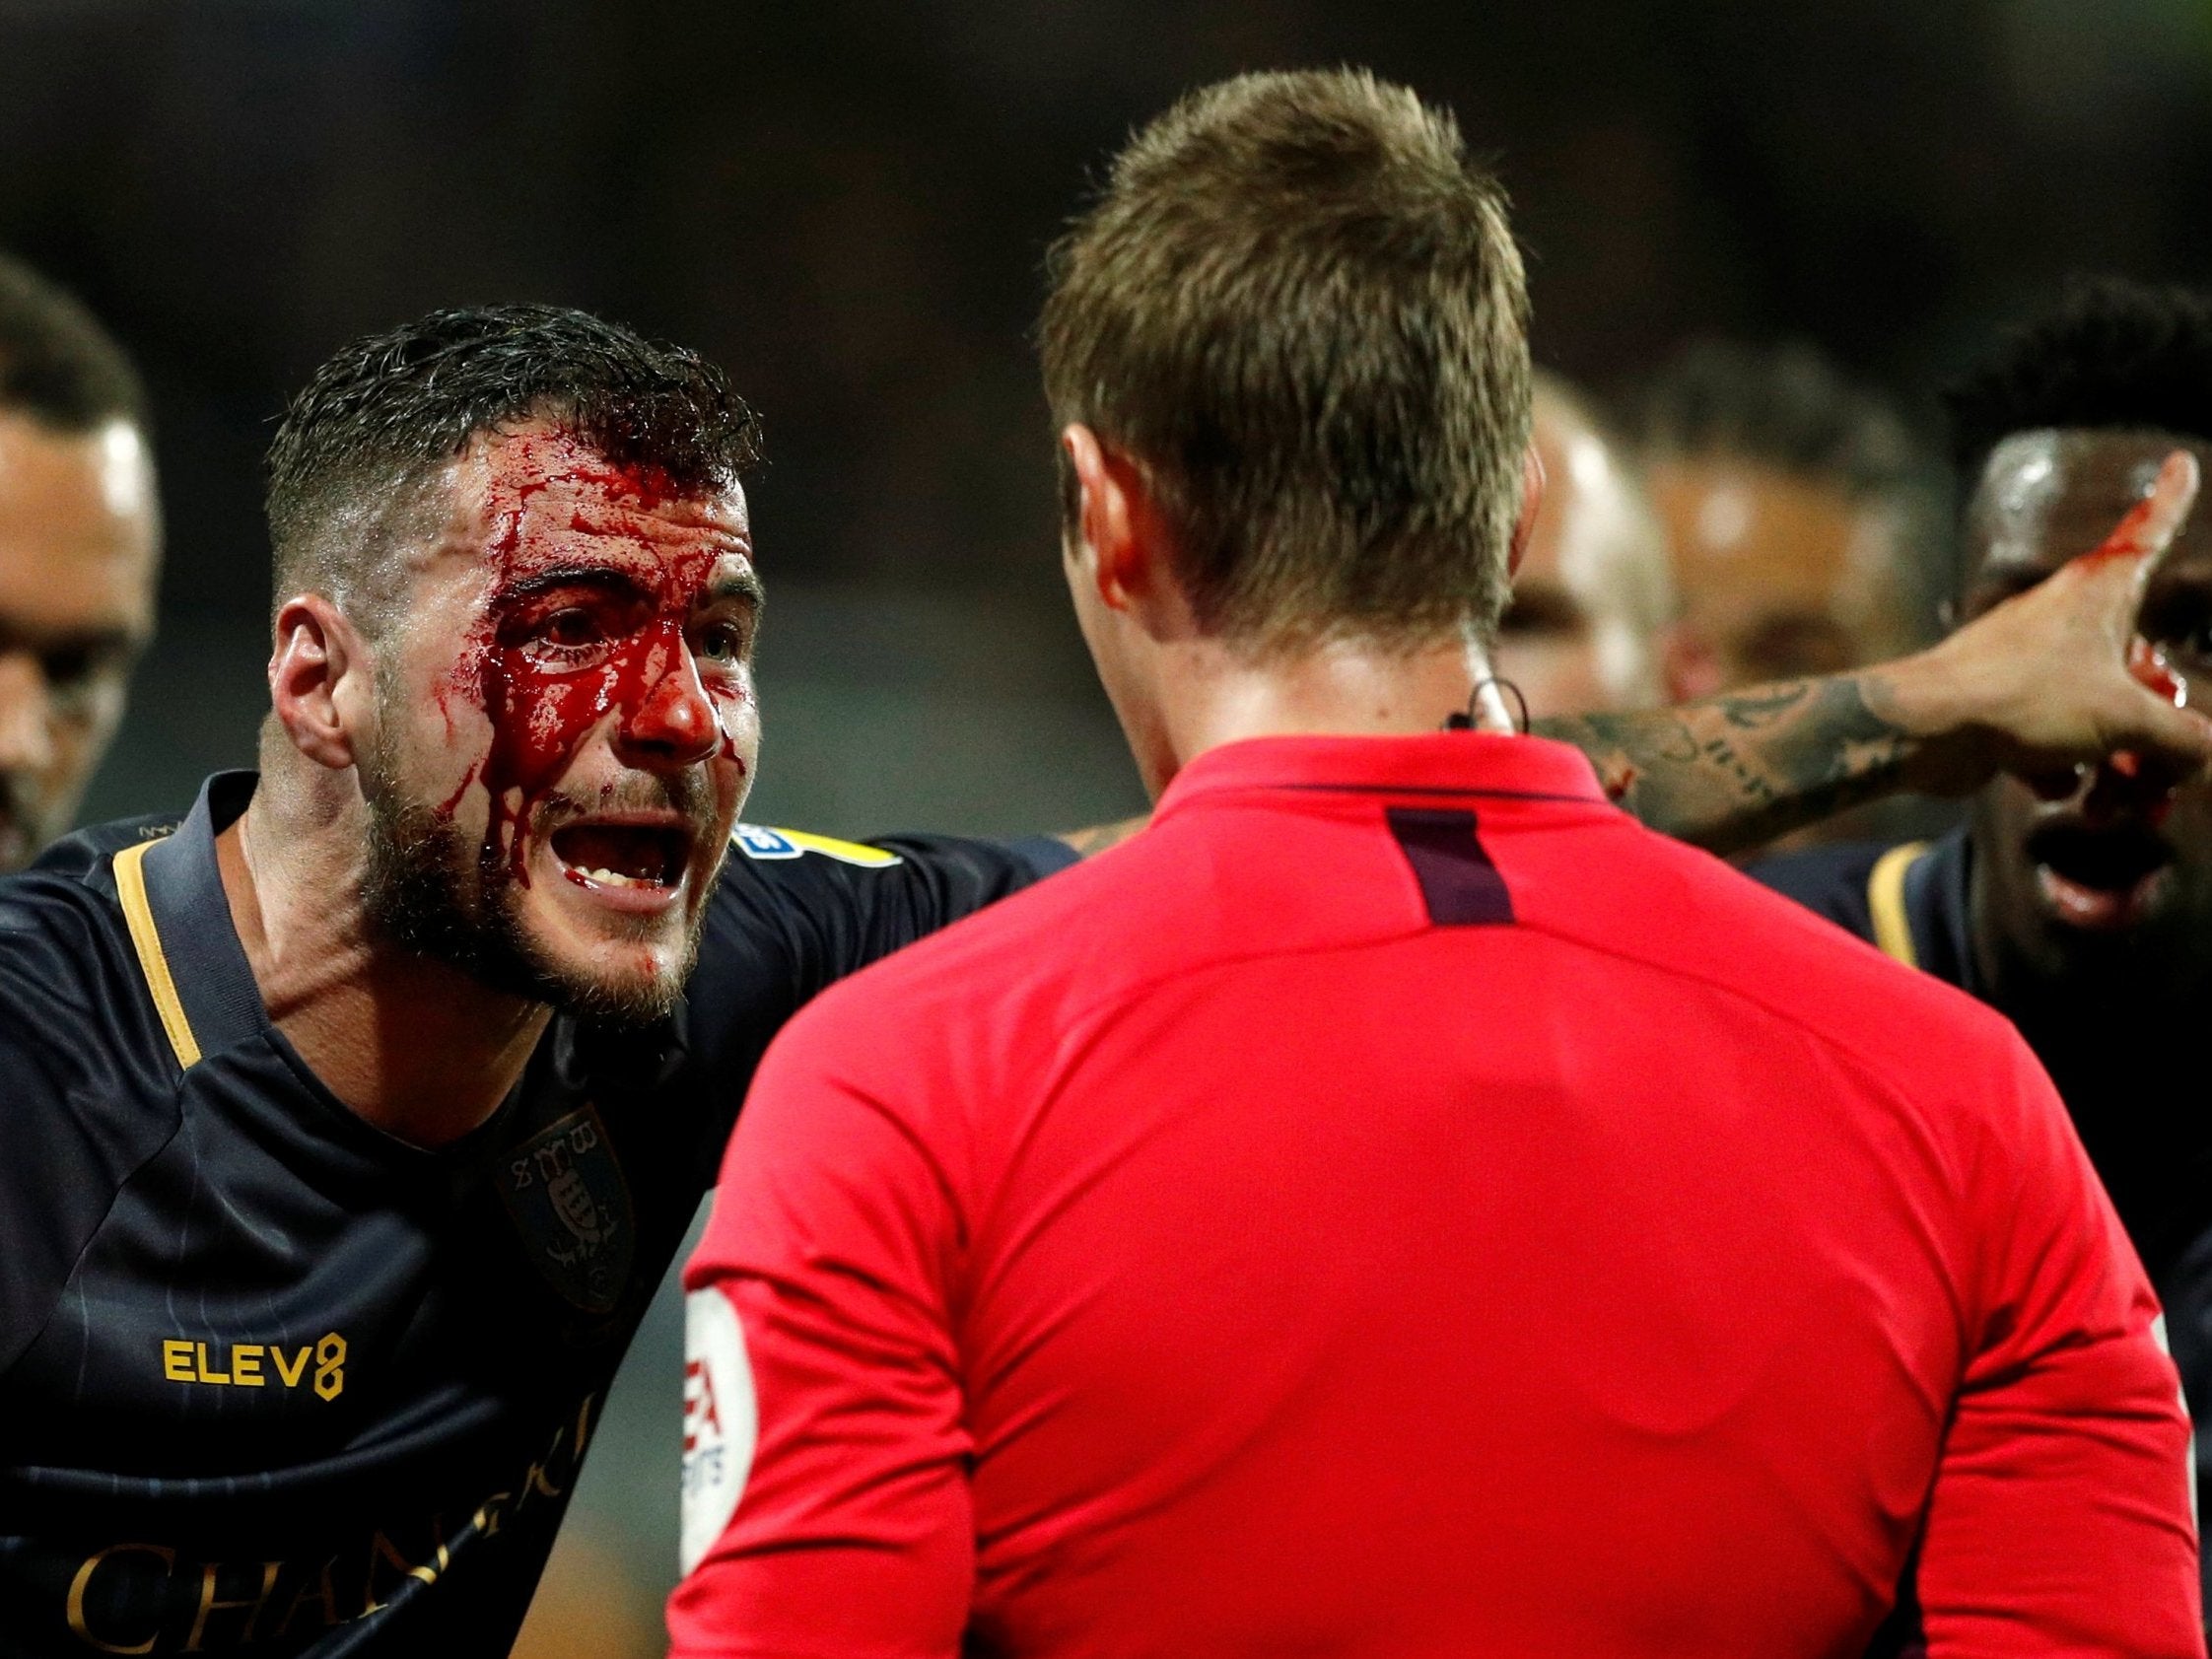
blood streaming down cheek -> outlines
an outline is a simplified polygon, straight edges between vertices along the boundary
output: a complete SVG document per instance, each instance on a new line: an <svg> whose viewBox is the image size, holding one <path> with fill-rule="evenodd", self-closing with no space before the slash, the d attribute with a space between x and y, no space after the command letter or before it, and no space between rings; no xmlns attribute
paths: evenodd
<svg viewBox="0 0 2212 1659"><path fill-rule="evenodd" d="M443 712L454 697L484 710L492 729L492 743L480 763L473 763L439 812L449 820L473 783L485 787L491 807L483 845L519 884L527 885L527 825L571 766L584 740L612 713L629 724L658 696L682 694L667 681L690 672L685 626L722 552L716 545L664 549L649 563L654 604L651 618L585 666L569 667L498 639L507 597L532 577L558 567L605 562L590 547L604 532L582 512L531 515L531 499L559 486L645 514L680 495L657 469L615 466L567 434L511 436L494 454L491 487L490 594L438 697ZM742 689L702 681L716 721L719 755L744 769L724 704L743 701ZM621 568L635 580L646 572L627 560Z"/></svg>

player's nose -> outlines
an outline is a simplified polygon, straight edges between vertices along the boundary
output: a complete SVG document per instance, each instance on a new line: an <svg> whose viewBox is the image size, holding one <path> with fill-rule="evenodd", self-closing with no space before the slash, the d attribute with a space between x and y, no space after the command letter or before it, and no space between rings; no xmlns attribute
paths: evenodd
<svg viewBox="0 0 2212 1659"><path fill-rule="evenodd" d="M646 690L617 729L626 762L648 769L690 766L712 757L724 736L715 705L706 691L690 649L679 630L673 630L653 648Z"/></svg>
<svg viewBox="0 0 2212 1659"><path fill-rule="evenodd" d="M54 756L51 696L43 670L35 656L24 652L0 653L0 771L41 771L50 766Z"/></svg>

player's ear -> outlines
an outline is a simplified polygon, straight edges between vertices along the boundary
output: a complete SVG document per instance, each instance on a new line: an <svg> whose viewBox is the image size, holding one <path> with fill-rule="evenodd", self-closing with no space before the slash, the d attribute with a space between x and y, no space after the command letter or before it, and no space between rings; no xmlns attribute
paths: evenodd
<svg viewBox="0 0 2212 1659"><path fill-rule="evenodd" d="M274 624L274 650L267 669L273 712L295 747L310 758L336 771L355 765L357 724L364 714L373 671L363 639L334 603L321 594L309 593L293 596L280 608Z"/></svg>

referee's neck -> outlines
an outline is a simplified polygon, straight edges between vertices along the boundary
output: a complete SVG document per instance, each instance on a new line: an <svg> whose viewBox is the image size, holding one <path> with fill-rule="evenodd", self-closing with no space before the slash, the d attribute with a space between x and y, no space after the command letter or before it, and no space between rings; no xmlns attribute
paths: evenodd
<svg viewBox="0 0 2212 1659"><path fill-rule="evenodd" d="M1354 639L1329 641L1292 651L1253 654L1234 650L1213 639L1196 639L1164 654L1154 675L1159 724L1177 769L1213 747L1247 738L1287 735L1410 735L1436 731L1455 716L1472 715L1475 726L1511 731L1512 726L1492 697L1482 695L1488 682L1486 656L1460 639L1413 649Z"/></svg>

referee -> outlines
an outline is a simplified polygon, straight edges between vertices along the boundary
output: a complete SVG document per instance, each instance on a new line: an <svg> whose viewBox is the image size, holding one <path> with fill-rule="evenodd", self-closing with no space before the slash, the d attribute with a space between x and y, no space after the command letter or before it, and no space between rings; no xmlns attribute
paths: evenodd
<svg viewBox="0 0 2212 1659"><path fill-rule="evenodd" d="M1158 810L1128 846L863 974L802 1012L768 1055L732 1142L692 1286L685 1580L670 1608L678 1656L1681 1654L1833 1655L1865 1651L1915 1579L1928 1651L2200 1655L2187 1423L2148 1284L2045 1076L2001 1018L1614 810L1580 753L1530 737L1463 729L1534 495L1523 280L1497 187L1414 95L1352 72L1244 77L1195 94L1138 135L1057 254L1041 337L1066 462L1066 566L1079 621ZM2131 533L2163 540L2194 488L2181 456Z"/></svg>

